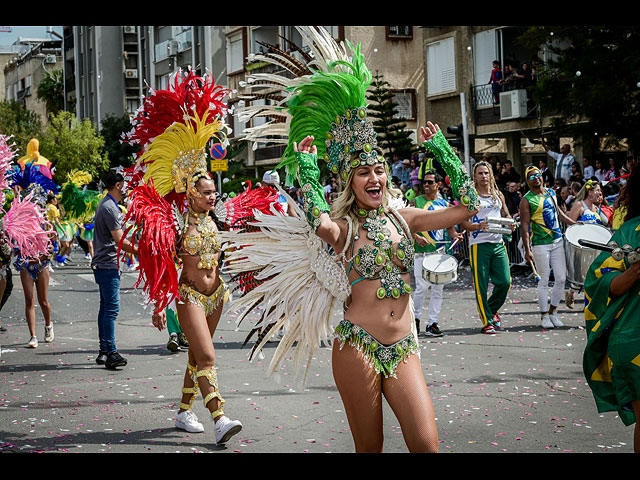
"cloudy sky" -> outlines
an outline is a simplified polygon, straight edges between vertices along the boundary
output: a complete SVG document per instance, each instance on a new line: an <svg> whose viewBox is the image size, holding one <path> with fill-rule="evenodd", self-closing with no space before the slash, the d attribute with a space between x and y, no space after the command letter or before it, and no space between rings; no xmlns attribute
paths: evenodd
<svg viewBox="0 0 640 480"><path fill-rule="evenodd" d="M48 27L46 26L0 26L0 45L12 45L20 37L52 38L47 32L50 27L57 33L61 35L62 33L62 26L56 26ZM53 38L58 38L54 36Z"/></svg>

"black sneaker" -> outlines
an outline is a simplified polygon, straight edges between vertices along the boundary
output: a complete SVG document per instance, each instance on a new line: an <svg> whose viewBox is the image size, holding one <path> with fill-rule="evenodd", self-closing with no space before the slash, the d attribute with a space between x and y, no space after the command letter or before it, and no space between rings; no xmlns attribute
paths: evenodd
<svg viewBox="0 0 640 480"><path fill-rule="evenodd" d="M170 338L167 344L167 349L172 352L175 352L179 350L179 346L178 335L175 333L170 333Z"/></svg>
<svg viewBox="0 0 640 480"><path fill-rule="evenodd" d="M181 349L187 349L189 348L189 344L186 337L184 333L179 333L178 336L178 343Z"/></svg>
<svg viewBox="0 0 640 480"><path fill-rule="evenodd" d="M443 334L440 330L437 323L433 323L433 324L428 326L425 330L425 334L428 336L433 337L439 337L443 336Z"/></svg>
<svg viewBox="0 0 640 480"><path fill-rule="evenodd" d="M99 351L99 354L97 358L96 359L96 363L99 365L104 365L107 359L107 353L102 351Z"/></svg>
<svg viewBox="0 0 640 480"><path fill-rule="evenodd" d="M109 369L114 369L117 367L126 366L128 361L124 358L116 351L116 352L109 353L105 362L105 367Z"/></svg>

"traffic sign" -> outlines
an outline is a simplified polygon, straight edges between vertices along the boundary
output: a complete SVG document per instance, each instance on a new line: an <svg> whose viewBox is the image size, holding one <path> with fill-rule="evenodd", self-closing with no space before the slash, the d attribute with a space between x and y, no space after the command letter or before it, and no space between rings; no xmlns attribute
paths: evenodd
<svg viewBox="0 0 640 480"><path fill-rule="evenodd" d="M226 149L223 144L218 143L216 143L211 146L210 151L211 155L214 159L219 160L223 159L226 155Z"/></svg>
<svg viewBox="0 0 640 480"><path fill-rule="evenodd" d="M225 158L225 160L211 160L211 171L215 172L216 171L228 171L228 162Z"/></svg>

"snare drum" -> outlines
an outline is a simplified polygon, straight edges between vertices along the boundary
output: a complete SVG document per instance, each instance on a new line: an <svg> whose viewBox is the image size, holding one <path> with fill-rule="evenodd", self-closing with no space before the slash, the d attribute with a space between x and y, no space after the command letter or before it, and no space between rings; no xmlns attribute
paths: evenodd
<svg viewBox="0 0 640 480"><path fill-rule="evenodd" d="M565 234L565 253L567 269L567 280L571 283L578 286L584 285L586 275L591 264L601 252L598 250L582 246L578 242L579 239L590 240L599 243L606 244L610 241L612 234L608 229L601 225L597 224L575 224L568 227Z"/></svg>
<svg viewBox="0 0 640 480"><path fill-rule="evenodd" d="M434 253L424 256L422 268L422 277L430 283L439 285L442 284L447 284L457 280L458 272L458 262L456 258L450 255L444 254Z"/></svg>

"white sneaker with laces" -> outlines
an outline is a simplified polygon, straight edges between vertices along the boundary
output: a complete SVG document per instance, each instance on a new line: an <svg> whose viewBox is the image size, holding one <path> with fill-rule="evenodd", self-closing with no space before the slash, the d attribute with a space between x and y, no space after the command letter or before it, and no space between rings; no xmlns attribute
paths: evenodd
<svg viewBox="0 0 640 480"><path fill-rule="evenodd" d="M200 433L204 431L204 427L198 420L196 414L192 412L194 411L188 410L183 411L183 412L176 414L175 422L175 426L180 429L184 430L191 433Z"/></svg>
<svg viewBox="0 0 640 480"><path fill-rule="evenodd" d="M548 329L553 329L554 327L554 325L551 320L549 315L547 314L546 314L542 316L542 320L541 324L543 328Z"/></svg>
<svg viewBox="0 0 640 480"><path fill-rule="evenodd" d="M242 428L242 423L236 420L230 420L227 416L222 416L215 424L216 443L219 444L227 442L232 436L240 432Z"/></svg>
<svg viewBox="0 0 640 480"><path fill-rule="evenodd" d="M28 341L28 347L31 348L35 348L38 346L38 342L37 337L33 336L30 339L29 343Z"/></svg>
<svg viewBox="0 0 640 480"><path fill-rule="evenodd" d="M46 326L45 324L45 330L44 341L48 343L53 342L54 338L54 336L53 325Z"/></svg>
<svg viewBox="0 0 640 480"><path fill-rule="evenodd" d="M556 314L555 313L553 314L549 314L549 318L551 321L554 327L563 327L564 325L560 320Z"/></svg>

